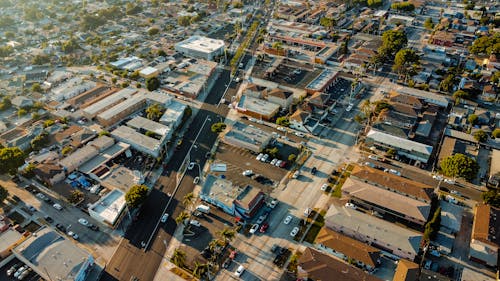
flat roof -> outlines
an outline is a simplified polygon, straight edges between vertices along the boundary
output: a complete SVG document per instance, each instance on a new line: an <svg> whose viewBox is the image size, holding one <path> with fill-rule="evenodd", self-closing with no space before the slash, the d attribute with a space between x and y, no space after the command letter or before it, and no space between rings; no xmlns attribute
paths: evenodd
<svg viewBox="0 0 500 281"><path fill-rule="evenodd" d="M244 189L238 186L234 186L232 182L226 179L223 179L210 174L206 178L202 189L202 193L212 198L229 206L231 206L238 196Z"/></svg>
<svg viewBox="0 0 500 281"><path fill-rule="evenodd" d="M28 265L32 268L45 280L69 280L73 281L91 255L87 252L79 247L72 241L66 238L51 228L43 227L15 248L13 250L14 254L19 257L24 262L25 260L29 261Z"/></svg>
<svg viewBox="0 0 500 281"><path fill-rule="evenodd" d="M91 172L108 161L114 158L123 152L130 147L130 145L122 142L118 142L93 158L85 163L79 167L79 170L83 173L87 174Z"/></svg>
<svg viewBox="0 0 500 281"><path fill-rule="evenodd" d="M77 168L81 165L88 161L99 154L99 153L98 149L92 146L87 145L72 153L68 156L64 158L59 161L59 164L64 167L73 167Z"/></svg>
<svg viewBox="0 0 500 281"><path fill-rule="evenodd" d="M128 98L134 93L138 90L130 88L125 88L89 106L84 109L83 110L84 113L91 115L95 115L104 110L113 104L117 103L121 100Z"/></svg>
<svg viewBox="0 0 500 281"><path fill-rule="evenodd" d="M233 138L239 141L245 142L249 143L253 145L260 145L268 142L272 135L271 132L268 132L261 129L252 125L248 125L244 123L240 122L235 122L224 136L224 139L229 139Z"/></svg>
<svg viewBox="0 0 500 281"><path fill-rule="evenodd" d="M429 156L432 154L433 148L432 146L427 145L406 139L405 139L371 129L368 133L367 137L379 142L393 146L393 147L403 149L407 151L413 152L413 151Z"/></svg>
<svg viewBox="0 0 500 281"><path fill-rule="evenodd" d="M224 48L225 44L223 40L213 39L207 37L199 36L195 35L190 37L187 39L176 44L176 48L183 48L193 50L204 53L211 53L221 48Z"/></svg>
<svg viewBox="0 0 500 281"><path fill-rule="evenodd" d="M163 136L167 135L171 128L162 124L148 119L140 116L138 116L134 118L127 122L127 126L137 129L144 129L144 130L153 132L158 135Z"/></svg>
<svg viewBox="0 0 500 281"><path fill-rule="evenodd" d="M318 91L322 89L326 84L327 83L337 75L337 71L336 71L326 68L306 86L306 89L316 90Z"/></svg>
<svg viewBox="0 0 500 281"><path fill-rule="evenodd" d="M111 135L123 142L130 144L132 146L141 147L149 151L155 151L159 149L161 145L160 141L154 138L149 137L138 132L132 128L122 125L111 132Z"/></svg>
<svg viewBox="0 0 500 281"><path fill-rule="evenodd" d="M9 228L3 232L0 233L0 251L2 252L12 246L23 237L23 235L17 231L11 228Z"/></svg>
<svg viewBox="0 0 500 281"><path fill-rule="evenodd" d="M145 103L145 98L141 95L137 94L117 104L106 110L98 115L98 119L99 118L107 120L111 119L118 115L122 112L126 111L130 108L134 108L137 104L144 103Z"/></svg>
<svg viewBox="0 0 500 281"><path fill-rule="evenodd" d="M441 212L441 225L455 232L459 231L461 226L464 209L461 207L443 200L440 200Z"/></svg>
<svg viewBox="0 0 500 281"><path fill-rule="evenodd" d="M397 225L370 215L348 208L331 205L325 216L325 225L328 227L334 225L338 225L357 233L361 233L362 235L369 236L382 245L389 244L402 250L402 251L416 255L418 252L422 238L422 234Z"/></svg>
<svg viewBox="0 0 500 281"><path fill-rule="evenodd" d="M500 150L493 149L492 151L491 158L490 171L490 175L495 175L500 173Z"/></svg>
<svg viewBox="0 0 500 281"><path fill-rule="evenodd" d="M424 100L429 103L433 103L438 105L440 106L447 107L449 103L449 99L445 96L426 91L416 89L402 86L401 86L396 90L399 94L400 93L413 96Z"/></svg>
<svg viewBox="0 0 500 281"><path fill-rule="evenodd" d="M154 74L159 71L159 70L153 67L148 66L146 67L141 70L140 69L140 74L148 76L146 75L149 75Z"/></svg>
<svg viewBox="0 0 500 281"><path fill-rule="evenodd" d="M275 112L279 110L280 105L261 99L246 95L242 95L239 102L238 103L238 108L241 110L254 112L261 115L266 116L272 115Z"/></svg>
<svg viewBox="0 0 500 281"><path fill-rule="evenodd" d="M89 211L95 212L98 215L111 225L114 225L119 216L123 210L126 203L125 198L125 194L122 190L114 189L96 202L90 207L89 206Z"/></svg>
<svg viewBox="0 0 500 281"><path fill-rule="evenodd" d="M165 112L164 113L160 119L160 122L164 124L169 124L176 123L178 119L181 115L183 115L185 109L188 106L180 102L174 101L172 101L166 108Z"/></svg>
<svg viewBox="0 0 500 281"><path fill-rule="evenodd" d="M406 215L424 222L427 220L430 212L430 204L399 194L389 191L355 179L348 178L342 187L342 192L348 194L353 197L358 198L366 202L372 203L383 208L394 211L405 217Z"/></svg>
<svg viewBox="0 0 500 281"><path fill-rule="evenodd" d="M118 166L120 167L115 168L110 172L104 175L101 179L101 184L106 187L110 189L119 189L125 192L129 190L130 187L137 184L141 181L142 174L136 170L131 170L122 166Z"/></svg>

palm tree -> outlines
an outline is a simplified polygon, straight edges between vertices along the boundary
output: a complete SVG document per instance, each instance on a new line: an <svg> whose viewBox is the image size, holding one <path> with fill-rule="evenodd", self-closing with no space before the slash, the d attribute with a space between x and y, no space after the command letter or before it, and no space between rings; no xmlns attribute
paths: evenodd
<svg viewBox="0 0 500 281"><path fill-rule="evenodd" d="M186 253L181 250L177 248L178 249L175 249L173 254L171 258L171 262L175 264L176 266L181 267L181 268L185 266L186 257Z"/></svg>
<svg viewBox="0 0 500 281"><path fill-rule="evenodd" d="M195 195L191 192L187 194L183 197L183 199L182 204L187 208L191 206L193 202L194 196Z"/></svg>
<svg viewBox="0 0 500 281"><path fill-rule="evenodd" d="M203 264L196 261L194 267L193 271L193 275L198 278L202 278L203 277L207 274L209 269L209 265L207 264Z"/></svg>
<svg viewBox="0 0 500 281"><path fill-rule="evenodd" d="M189 214L183 211L184 212L182 212L177 216L175 220L177 224L185 223L186 219L190 218L189 217Z"/></svg>
<svg viewBox="0 0 500 281"><path fill-rule="evenodd" d="M155 103L147 108L146 111L147 114L146 117L151 120L156 121L160 118L163 112L163 107L159 104Z"/></svg>
<svg viewBox="0 0 500 281"><path fill-rule="evenodd" d="M223 241L222 241L218 239L214 239L209 242L208 246L211 251L215 251L215 250L218 246L222 245Z"/></svg>
<svg viewBox="0 0 500 281"><path fill-rule="evenodd" d="M226 244L234 239L236 234L234 230L226 227L222 230L218 232L218 234L223 240Z"/></svg>

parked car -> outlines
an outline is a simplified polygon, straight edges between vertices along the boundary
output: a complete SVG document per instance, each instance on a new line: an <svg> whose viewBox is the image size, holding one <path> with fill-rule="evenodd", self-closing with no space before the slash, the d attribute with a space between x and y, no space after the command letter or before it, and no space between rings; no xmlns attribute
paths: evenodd
<svg viewBox="0 0 500 281"><path fill-rule="evenodd" d="M262 162L266 162L268 160L269 156L268 154L264 154L264 155L261 159L260 161Z"/></svg>
<svg viewBox="0 0 500 281"><path fill-rule="evenodd" d="M190 222L190 226L191 225L198 227L202 226L200 225L202 224L198 221L196 220L190 220L189 224Z"/></svg>
<svg viewBox="0 0 500 281"><path fill-rule="evenodd" d="M347 112L350 112L352 109L354 105L353 104L349 104L346 109Z"/></svg>
<svg viewBox="0 0 500 281"><path fill-rule="evenodd" d="M277 167L280 167L283 161L282 160L278 160L274 165Z"/></svg>
<svg viewBox="0 0 500 281"><path fill-rule="evenodd" d="M257 157L256 158L257 161L261 161L261 160L264 155L263 153L259 153Z"/></svg>
<svg viewBox="0 0 500 281"><path fill-rule="evenodd" d="M79 223L84 226L86 226L90 223L85 219L82 218L78 219L78 223Z"/></svg>
<svg viewBox="0 0 500 281"><path fill-rule="evenodd" d="M42 193L38 193L37 192L36 197L40 199L45 200L46 196Z"/></svg>
<svg viewBox="0 0 500 281"><path fill-rule="evenodd" d="M61 224L56 224L56 228L62 232L66 232L66 228Z"/></svg>
<svg viewBox="0 0 500 281"><path fill-rule="evenodd" d="M281 168L285 168L287 164L287 162L286 161L282 161L282 164L281 162L279 167Z"/></svg>
<svg viewBox="0 0 500 281"><path fill-rule="evenodd" d="M278 201L277 199L273 199L268 205L271 209L273 209L277 206L278 202Z"/></svg>
<svg viewBox="0 0 500 281"><path fill-rule="evenodd" d="M368 158L372 160L377 161L379 160L379 157L374 155L369 155Z"/></svg>
<svg viewBox="0 0 500 281"><path fill-rule="evenodd" d="M61 211L63 208L60 204L56 203L52 205L54 209L55 208L57 210Z"/></svg>
<svg viewBox="0 0 500 281"><path fill-rule="evenodd" d="M187 168L189 169L187 170L192 170L194 168L195 164L195 162L190 162Z"/></svg>
<svg viewBox="0 0 500 281"><path fill-rule="evenodd" d="M326 191L328 187L328 183L327 185L326 183L321 186L321 191Z"/></svg>
<svg viewBox="0 0 500 281"><path fill-rule="evenodd" d="M47 221L48 223L52 223L53 221L53 220L50 216L46 216L44 217L45 221Z"/></svg>
<svg viewBox="0 0 500 281"><path fill-rule="evenodd" d="M74 239L77 240L79 239L79 236L75 233L72 231L68 231L68 232L67 234Z"/></svg>
<svg viewBox="0 0 500 281"><path fill-rule="evenodd" d="M442 176L438 175L433 175L433 179L438 180L443 180L444 178Z"/></svg>
<svg viewBox="0 0 500 281"><path fill-rule="evenodd" d="M349 202L348 201L345 205L346 208L350 208L356 210L357 208L358 207L354 204Z"/></svg>
<svg viewBox="0 0 500 281"><path fill-rule="evenodd" d="M164 214L163 214L161 218L161 222L164 223L166 222L169 216L170 215L166 213Z"/></svg>
<svg viewBox="0 0 500 281"><path fill-rule="evenodd" d="M311 208L306 208L304 212L305 217L306 216L309 216L311 214L312 210Z"/></svg>
<svg viewBox="0 0 500 281"><path fill-rule="evenodd" d="M30 205L27 205L28 210L32 212L36 212L38 210L36 208Z"/></svg>
<svg viewBox="0 0 500 281"><path fill-rule="evenodd" d="M294 134L299 137L305 137L305 134L300 132L295 132Z"/></svg>
<svg viewBox="0 0 500 281"><path fill-rule="evenodd" d="M256 222L256 224L260 224L264 222L267 217L267 215L261 215Z"/></svg>
<svg viewBox="0 0 500 281"><path fill-rule="evenodd" d="M254 224L251 228L249 232L249 233L253 234L259 229L259 225L258 224Z"/></svg>
<svg viewBox="0 0 500 281"><path fill-rule="evenodd" d="M9 276L10 276L14 274L22 265L22 263L19 263L15 264L8 269L6 273L8 277Z"/></svg>
<svg viewBox="0 0 500 281"><path fill-rule="evenodd" d="M99 227L93 224L89 224L87 227L94 231L99 231Z"/></svg>
<svg viewBox="0 0 500 281"><path fill-rule="evenodd" d="M199 178L198 176L194 178L193 182L194 184L198 184L200 180L200 176Z"/></svg>
<svg viewBox="0 0 500 281"><path fill-rule="evenodd" d="M23 272L19 275L17 279L20 280L24 280L33 270L30 268L29 268Z"/></svg>
<svg viewBox="0 0 500 281"><path fill-rule="evenodd" d="M246 170L242 172L242 175L246 176L250 176L254 174L252 170Z"/></svg>
<svg viewBox="0 0 500 281"><path fill-rule="evenodd" d="M260 230L258 230L262 233L266 233L264 232L268 229L269 225L268 223L264 223L260 228Z"/></svg>
<svg viewBox="0 0 500 281"><path fill-rule="evenodd" d="M292 176L293 179L297 179L300 175L300 171L298 169L297 172L296 170Z"/></svg>
<svg viewBox="0 0 500 281"><path fill-rule="evenodd" d="M314 166L311 170L311 174L314 175L316 174L317 170L316 166L315 168Z"/></svg>
<svg viewBox="0 0 500 281"><path fill-rule="evenodd" d="M287 225L291 222L292 218L292 217L293 216L289 215L284 219L283 223Z"/></svg>
<svg viewBox="0 0 500 281"><path fill-rule="evenodd" d="M20 275L26 270L28 269L28 266L26 265L24 265L21 267L13 274L14 278L18 278L19 276Z"/></svg>
<svg viewBox="0 0 500 281"><path fill-rule="evenodd" d="M455 190L450 190L450 193L458 196L461 196L461 193Z"/></svg>
<svg viewBox="0 0 500 281"><path fill-rule="evenodd" d="M427 260L424 265L424 267L425 269L430 270L431 268L432 262L431 260Z"/></svg>
<svg viewBox="0 0 500 281"><path fill-rule="evenodd" d="M245 267L244 269L243 265L240 265L237 269L234 274L236 277L240 277L243 273L245 271Z"/></svg>
<svg viewBox="0 0 500 281"><path fill-rule="evenodd" d="M449 184L453 184L452 185L456 183L456 181L452 179L444 179L444 182Z"/></svg>
<svg viewBox="0 0 500 281"><path fill-rule="evenodd" d="M290 233L290 236L295 237L299 231L299 227L294 227Z"/></svg>
<svg viewBox="0 0 500 281"><path fill-rule="evenodd" d="M229 258L226 258L222 265L223 268L227 269L231 263L233 261Z"/></svg>
<svg viewBox="0 0 500 281"><path fill-rule="evenodd" d="M286 128L279 126L276 128L278 131L286 132Z"/></svg>

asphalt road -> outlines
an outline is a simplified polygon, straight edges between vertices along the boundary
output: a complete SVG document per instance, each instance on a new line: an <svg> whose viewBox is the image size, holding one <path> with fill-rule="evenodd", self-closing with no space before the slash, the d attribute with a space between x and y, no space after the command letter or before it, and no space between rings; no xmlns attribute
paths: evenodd
<svg viewBox="0 0 500 281"><path fill-rule="evenodd" d="M224 92L226 84L230 81L229 70L223 70L217 81L214 85L201 108L185 133L182 145L169 162L160 181L165 187L159 190L160 184L157 184L143 206L137 220L128 229L123 239L106 268L101 280L153 280L169 241L176 227L175 218L184 208L180 203L185 195L193 190L194 186L193 181L194 177L198 176L199 170L195 167L192 171L187 171L181 182L167 211L170 215L167 223L162 225L152 239L149 249L145 253L141 247L141 242L147 242L152 234L165 206L169 199L168 195L174 192L177 173L195 138L199 131L203 129L198 138L196 144L190 154L191 161L198 162L201 168L205 165L205 154L212 148L217 136L210 131L210 125L224 119L228 111L227 105L217 105ZM210 120L202 128L203 122L208 116Z"/></svg>

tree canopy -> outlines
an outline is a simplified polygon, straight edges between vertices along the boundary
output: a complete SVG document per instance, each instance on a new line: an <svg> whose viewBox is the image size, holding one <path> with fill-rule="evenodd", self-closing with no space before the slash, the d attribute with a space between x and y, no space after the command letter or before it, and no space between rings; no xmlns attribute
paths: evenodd
<svg viewBox="0 0 500 281"><path fill-rule="evenodd" d="M402 49L397 52L394 60L393 71L397 72L400 76L404 76L405 80L408 75L412 75L416 74L416 69L420 63L420 58L415 50L409 49Z"/></svg>
<svg viewBox="0 0 500 281"><path fill-rule="evenodd" d="M492 137L495 138L500 138L500 128L496 128L492 133Z"/></svg>
<svg viewBox="0 0 500 281"><path fill-rule="evenodd" d="M466 179L470 181L476 177L479 170L479 166L475 160L466 156L463 154L458 153L444 159L440 164L442 173L446 176L453 177L461 177Z"/></svg>
<svg viewBox="0 0 500 281"><path fill-rule="evenodd" d="M474 131L473 135L475 139L479 142L483 142L487 141L488 137L488 135L485 131L481 130L479 130L475 132Z"/></svg>
<svg viewBox="0 0 500 281"><path fill-rule="evenodd" d="M482 194L482 198L484 202L485 203L495 207L500 208L500 190L498 189L489 189L489 190L485 192Z"/></svg>
<svg viewBox="0 0 500 281"><path fill-rule="evenodd" d="M478 122L478 116L474 114L470 114L472 115L469 115L467 119L470 124L472 125L476 125Z"/></svg>
<svg viewBox="0 0 500 281"><path fill-rule="evenodd" d="M469 48L470 52L474 54L500 54L500 33L496 33L489 36L484 36L477 38Z"/></svg>
<svg viewBox="0 0 500 281"><path fill-rule="evenodd" d="M146 87L149 91L153 91L159 88L160 86L160 82L158 78L156 77L151 77L146 80Z"/></svg>
<svg viewBox="0 0 500 281"><path fill-rule="evenodd" d="M130 207L135 208L139 206L145 201L148 194L148 187L144 185L134 185L129 189L125 195L125 198L126 202Z"/></svg>
<svg viewBox="0 0 500 281"><path fill-rule="evenodd" d="M13 174L15 174L20 166L24 164L25 155L24 154L22 150L21 150L17 147L12 147L10 148L1 148L0 151L0 163L2 163L0 166L0 174L8 173Z"/></svg>
<svg viewBox="0 0 500 281"><path fill-rule="evenodd" d="M429 17L425 20L424 25L424 27L427 29L433 29L434 27L434 23L431 17Z"/></svg>
<svg viewBox="0 0 500 281"><path fill-rule="evenodd" d="M164 108L161 104L160 104L157 103L153 104L146 109L146 117L151 120L156 121L158 121L161 117L163 114L165 109Z"/></svg>
<svg viewBox="0 0 500 281"><path fill-rule="evenodd" d="M394 9L399 11L410 12L415 10L415 5L409 2L397 2L392 4L391 5L391 9Z"/></svg>
<svg viewBox="0 0 500 281"><path fill-rule="evenodd" d="M288 127L290 124L290 122L288 118L284 116L280 117L279 116L276 120L276 124L279 124L277 125Z"/></svg>
<svg viewBox="0 0 500 281"><path fill-rule="evenodd" d="M392 60L397 52L404 47L407 43L407 37L405 32L401 30L388 30L383 33L382 38L382 45L379 47L378 52L377 59L374 59L379 61Z"/></svg>

